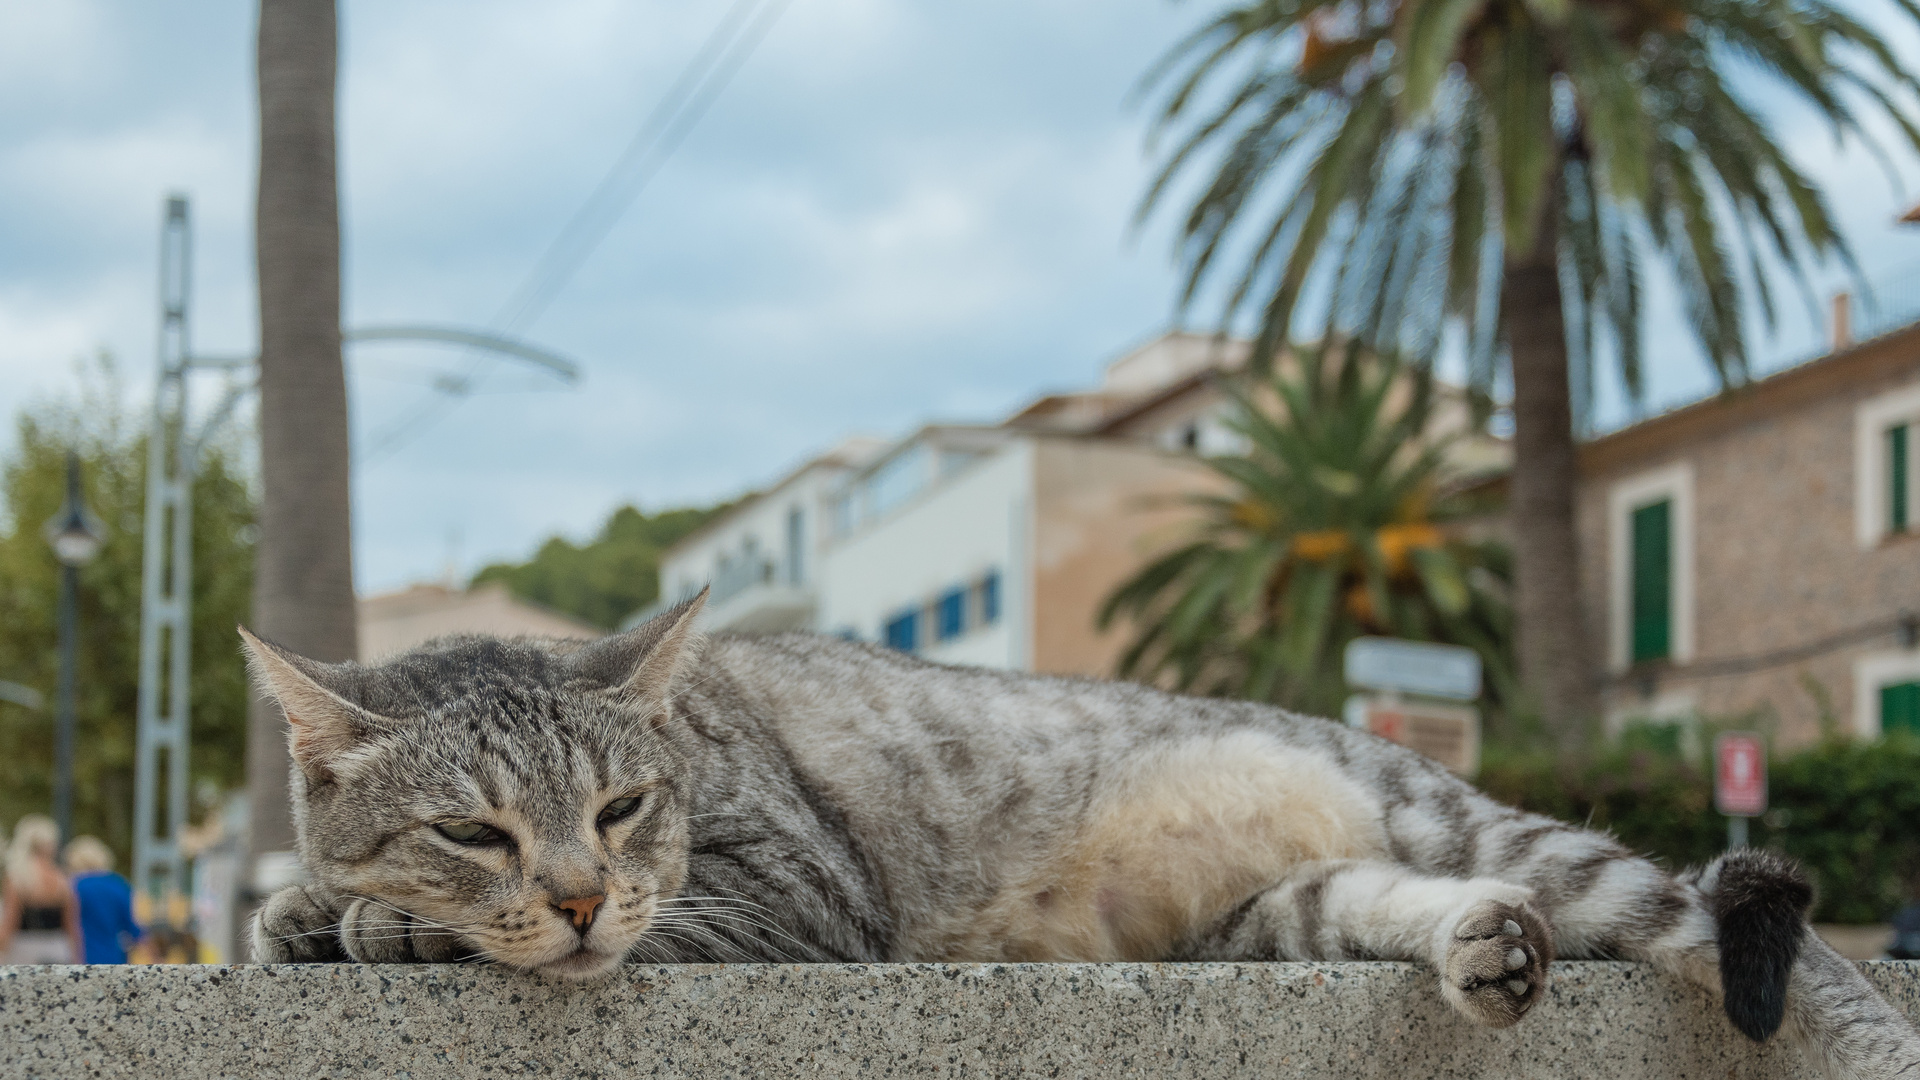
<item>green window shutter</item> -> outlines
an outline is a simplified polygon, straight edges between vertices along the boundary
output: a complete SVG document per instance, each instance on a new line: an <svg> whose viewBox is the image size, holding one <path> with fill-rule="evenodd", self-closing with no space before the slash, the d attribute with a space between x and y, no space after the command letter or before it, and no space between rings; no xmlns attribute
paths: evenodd
<svg viewBox="0 0 1920 1080"><path fill-rule="evenodd" d="M1671 654L1672 577L1671 572L1671 500L1662 501L1633 510L1631 520L1631 658L1635 662L1668 658Z"/></svg>
<svg viewBox="0 0 1920 1080"><path fill-rule="evenodd" d="M1889 484L1889 533L1901 533L1907 531L1910 525L1909 488L1909 425L1901 424L1887 429L1887 447Z"/></svg>
<svg viewBox="0 0 1920 1080"><path fill-rule="evenodd" d="M1881 727L1883 734L1903 730L1915 735L1920 735L1920 681L1881 687L1880 696Z"/></svg>

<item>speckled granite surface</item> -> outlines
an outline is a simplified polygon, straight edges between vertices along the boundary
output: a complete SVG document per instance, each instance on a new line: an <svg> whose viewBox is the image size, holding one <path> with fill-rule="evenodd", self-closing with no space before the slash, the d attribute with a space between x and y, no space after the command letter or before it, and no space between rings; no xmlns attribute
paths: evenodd
<svg viewBox="0 0 1920 1080"><path fill-rule="evenodd" d="M0 967L0 1077L138 1077L156 1080L243 1077L1010 1077L1454 1077L1497 1080L1544 1078L1811 1077L1789 1045L1747 1045L1701 994L1631 964L1558 963L1550 999L1514 1030L1474 1029L1443 1005L1432 973L1405 963L1230 965L962 965L633 967L609 982L581 986L462 966L108 967ZM1920 1018L1920 962L1866 964L1868 974L1910 1018Z"/></svg>

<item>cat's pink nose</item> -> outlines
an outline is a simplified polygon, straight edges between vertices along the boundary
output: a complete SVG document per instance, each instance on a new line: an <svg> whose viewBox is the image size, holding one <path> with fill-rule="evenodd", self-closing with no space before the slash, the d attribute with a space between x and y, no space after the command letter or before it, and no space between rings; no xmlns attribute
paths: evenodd
<svg viewBox="0 0 1920 1080"><path fill-rule="evenodd" d="M603 894L586 897L573 898L553 902L554 907L568 914L576 930L583 934L591 927L596 911L606 898Z"/></svg>

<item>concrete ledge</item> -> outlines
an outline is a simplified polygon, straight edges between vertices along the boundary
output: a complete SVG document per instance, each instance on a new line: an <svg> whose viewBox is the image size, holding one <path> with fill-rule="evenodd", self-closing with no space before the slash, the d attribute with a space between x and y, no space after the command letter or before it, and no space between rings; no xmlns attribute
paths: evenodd
<svg viewBox="0 0 1920 1080"><path fill-rule="evenodd" d="M1409 964L634 966L608 982L581 986L468 966L0 967L0 1076L190 1078L293 1076L426 1078L527 1076L790 1077L848 1076L1039 1077L1454 1077L1499 1080L1545 1077L1812 1077L1792 1046L1746 1044L1704 995L1630 963L1557 963L1551 997L1514 1030L1476 1030L1442 1002L1432 972ZM1910 1018L1920 1017L1920 962L1864 964L1869 976Z"/></svg>

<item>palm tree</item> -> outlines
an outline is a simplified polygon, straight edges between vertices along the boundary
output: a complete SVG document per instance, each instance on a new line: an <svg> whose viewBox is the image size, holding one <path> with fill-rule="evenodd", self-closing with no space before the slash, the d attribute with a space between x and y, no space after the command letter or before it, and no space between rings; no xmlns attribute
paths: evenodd
<svg viewBox="0 0 1920 1080"><path fill-rule="evenodd" d="M1726 80L1730 60L1808 104L1840 134L1861 136L1861 112L1884 113L1912 145L1920 135L1894 96L1916 84L1878 35L1825 0L1253 0L1215 17L1169 54L1147 83L1166 91L1159 122L1178 135L1143 205L1144 215L1197 170L1199 189L1181 225L1187 301L1227 262L1240 268L1223 279L1227 318L1258 305L1257 364L1284 345L1305 289L1324 281L1326 322L1379 348L1431 358L1450 324L1464 332L1474 387L1488 392L1503 345L1510 361L1515 427L1511 502L1521 669L1563 746L1584 739L1598 689L1578 601L1573 509L1576 428L1591 397L1596 348L1610 344L1630 393L1639 396L1642 266L1658 258L1675 274L1692 327L1724 386L1746 377L1746 307L1754 301L1770 330L1776 313L1767 266L1784 265L1813 305L1804 270L1833 256L1852 262L1822 198ZM1920 21L1920 6L1900 0L1901 11Z"/></svg>
<svg viewBox="0 0 1920 1080"><path fill-rule="evenodd" d="M1502 548L1473 538L1452 524L1482 508L1445 490L1444 442L1426 435L1434 397L1430 375L1347 346L1302 351L1296 373L1259 383L1271 393L1237 395L1233 428L1246 440L1246 453L1206 459L1225 482L1224 493L1189 496L1199 512L1195 537L1149 563L1108 597L1099 616L1102 628L1124 615L1135 624L1135 636L1121 660L1121 675L1202 692L1267 700L1322 714L1337 711L1345 692L1339 657L1348 640L1366 633L1465 644L1482 653L1497 695L1511 686Z"/></svg>
<svg viewBox="0 0 1920 1080"><path fill-rule="evenodd" d="M351 660L357 652L352 572L347 407L340 332L340 243L335 141L336 15L333 0L260 0L257 47L260 134L255 236L260 312L260 448L262 485L252 627L260 634L306 656L327 661ZM253 810L253 852L291 850L293 835L286 794L288 763L282 720L256 699L249 722L248 780Z"/></svg>

